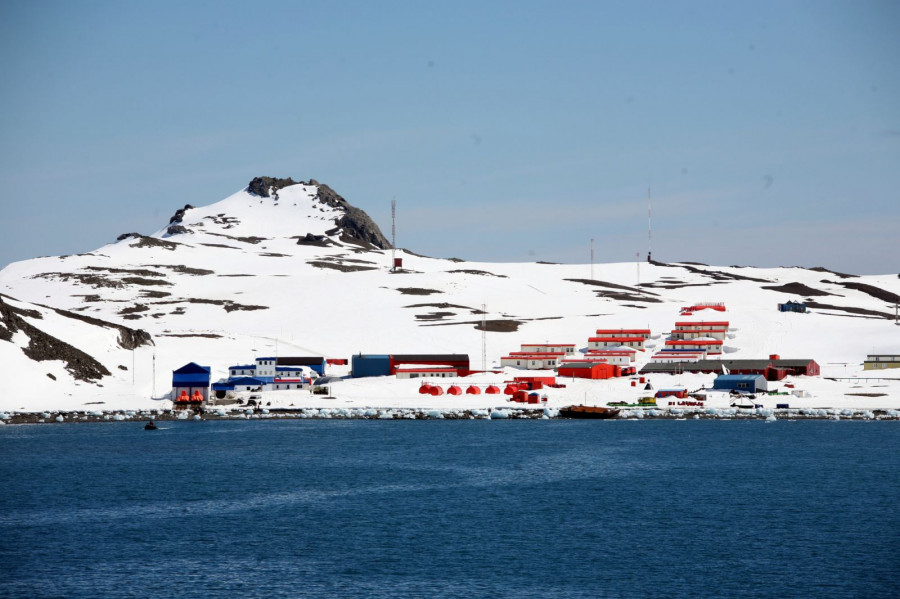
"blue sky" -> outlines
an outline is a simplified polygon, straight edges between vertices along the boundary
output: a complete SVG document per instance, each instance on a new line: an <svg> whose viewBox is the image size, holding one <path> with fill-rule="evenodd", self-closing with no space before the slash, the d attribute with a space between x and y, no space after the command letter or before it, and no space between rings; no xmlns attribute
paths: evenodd
<svg viewBox="0 0 900 599"><path fill-rule="evenodd" d="M182 204L211 204L242 188L257 174L326 182L390 231L390 200L398 204L398 245L423 254L472 260L587 262L593 237L597 262L630 261L647 253L647 188L653 189L653 258L757 266L806 265L867 274L897 272L900 230L900 1L475 2L133 2L4 0L0 5L0 190L0 265L30 257L90 251L128 231L156 231Z"/></svg>

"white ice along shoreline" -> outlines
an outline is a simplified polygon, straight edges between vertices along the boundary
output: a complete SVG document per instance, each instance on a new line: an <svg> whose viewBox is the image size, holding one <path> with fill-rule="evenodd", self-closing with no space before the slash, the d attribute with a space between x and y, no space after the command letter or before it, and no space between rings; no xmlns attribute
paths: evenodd
<svg viewBox="0 0 900 599"><path fill-rule="evenodd" d="M192 410L142 410L70 412L52 412L0 413L0 426L19 424L113 422L140 422L236 420L310 420L481 420L552 419L560 417L559 410L548 408L531 409L502 407L483 409L438 409L370 408L308 408L286 411L268 409L220 408L196 412ZM806 409L787 409L699 408L673 409L640 408L622 410L615 418L602 421L627 420L691 419L738 420L759 420L769 422L781 420L882 421L900 421L900 410Z"/></svg>

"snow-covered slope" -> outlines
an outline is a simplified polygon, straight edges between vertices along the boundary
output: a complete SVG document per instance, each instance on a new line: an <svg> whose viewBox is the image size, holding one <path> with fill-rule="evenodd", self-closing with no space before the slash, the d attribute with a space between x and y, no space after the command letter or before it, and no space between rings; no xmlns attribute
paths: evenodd
<svg viewBox="0 0 900 599"><path fill-rule="evenodd" d="M423 257L398 249L404 270L391 272L391 251L380 232L359 212L325 185L259 178L246 189L210 206L180 209L170 223L149 237L131 234L88 254L39 258L12 264L0 271L0 292L6 305L42 314L21 317L95 358L110 372L93 382L76 380L62 365L31 360L21 349L28 344L21 331L0 340L5 392L0 398L0 409L80 408L98 400L108 405L157 406L149 397L168 392L171 371L191 361L212 367L214 380L227 374L227 366L265 355L319 355L345 359L356 353L468 353L474 368L482 367L482 317L487 321L486 368L523 343L575 343L582 349L597 328L649 327L655 335L650 344L660 348L685 304L724 301L733 332L725 343L728 358L759 358L776 352L785 358L814 358L827 376L858 376L867 353L900 353L900 327L893 324L894 304L900 294L898 274L863 277L796 267L766 269L661 263L581 265L476 263ZM153 341L126 350L116 342L119 331L64 317L50 307L148 332ZM790 300L810 300L812 314L778 313L776 303ZM615 400L617 383L593 383ZM893 387L882 403L898 404ZM364 387L359 396L378 397L380 393ZM621 380L621 394L631 393Z"/></svg>

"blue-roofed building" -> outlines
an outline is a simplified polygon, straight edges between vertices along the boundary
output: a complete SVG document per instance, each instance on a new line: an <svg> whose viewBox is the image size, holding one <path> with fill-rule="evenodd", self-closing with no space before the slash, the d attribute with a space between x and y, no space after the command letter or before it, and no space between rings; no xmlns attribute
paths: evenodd
<svg viewBox="0 0 900 599"><path fill-rule="evenodd" d="M713 390L728 391L736 391L742 393L751 393L764 392L768 391L768 382L764 376L760 374L724 374L718 376L715 380L713 386Z"/></svg>
<svg viewBox="0 0 900 599"><path fill-rule="evenodd" d="M260 391L264 390L266 383L263 381L253 377L238 377L231 378L226 381L214 383L211 388L216 393L217 397L224 397L224 393L231 391L234 392L245 392Z"/></svg>
<svg viewBox="0 0 900 599"><path fill-rule="evenodd" d="M192 362L172 372L172 400L176 402L205 402L209 399L210 377L211 368L207 366L201 366Z"/></svg>

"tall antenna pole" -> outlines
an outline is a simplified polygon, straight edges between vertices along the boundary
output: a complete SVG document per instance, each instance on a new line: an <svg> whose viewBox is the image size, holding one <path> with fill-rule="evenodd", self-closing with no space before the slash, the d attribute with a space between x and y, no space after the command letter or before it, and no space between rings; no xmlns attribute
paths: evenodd
<svg viewBox="0 0 900 599"><path fill-rule="evenodd" d="M590 240L590 251L591 271L591 280L594 280L594 240L592 237Z"/></svg>
<svg viewBox="0 0 900 599"><path fill-rule="evenodd" d="M392 250L391 271L395 270L396 258L395 254L396 252L396 200L392 198L391 204L392 226L392 237L391 242Z"/></svg>
<svg viewBox="0 0 900 599"><path fill-rule="evenodd" d="M482 371L484 372L487 370L486 365L486 334L487 330L486 323L486 304L482 304L481 308L482 310Z"/></svg>
<svg viewBox="0 0 900 599"><path fill-rule="evenodd" d="M151 399L155 399L156 390L155 386L156 374L156 356L154 351L153 355L152 366L153 364L152 373L153 378L152 383L152 394Z"/></svg>
<svg viewBox="0 0 900 599"><path fill-rule="evenodd" d="M652 213L651 192L648 186L648 262L652 261L652 230L651 226L652 220Z"/></svg>
<svg viewBox="0 0 900 599"><path fill-rule="evenodd" d="M636 260L637 280L637 284L640 284L640 251L636 252Z"/></svg>

